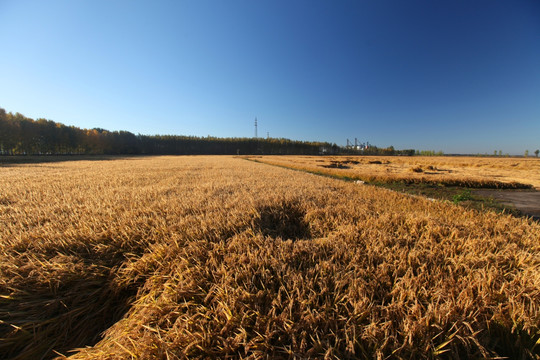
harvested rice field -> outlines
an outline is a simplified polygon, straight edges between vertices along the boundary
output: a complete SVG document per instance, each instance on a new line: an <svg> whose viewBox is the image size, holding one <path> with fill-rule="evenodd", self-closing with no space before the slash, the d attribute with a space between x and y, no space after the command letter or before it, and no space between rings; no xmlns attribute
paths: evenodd
<svg viewBox="0 0 540 360"><path fill-rule="evenodd" d="M399 181L409 183L426 183L465 186L477 188L499 188L504 189L535 188L540 190L540 158L517 158L446 156L429 157L421 156L407 157L385 156L258 156L248 158L261 162L345 178L356 179L374 182L392 182Z"/></svg>
<svg viewBox="0 0 540 360"><path fill-rule="evenodd" d="M424 359L497 358L540 359L540 224L529 219L468 209L456 204L407 195L384 189L226 156L160 157L62 162L0 166L0 357L4 359L88 359L297 358ZM539 185L530 179L539 171L536 162L531 170L523 170L513 177L500 177L500 181ZM431 164L436 169L451 169L450 163Z"/></svg>

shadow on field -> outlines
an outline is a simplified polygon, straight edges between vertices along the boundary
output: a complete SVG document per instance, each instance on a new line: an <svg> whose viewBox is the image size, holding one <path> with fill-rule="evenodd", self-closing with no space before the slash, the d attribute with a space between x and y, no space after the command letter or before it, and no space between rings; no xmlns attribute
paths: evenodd
<svg viewBox="0 0 540 360"><path fill-rule="evenodd" d="M486 334L487 338L486 341L490 346L490 348L495 350L498 354L510 359L537 359L540 355L540 351L537 347L540 342L540 334L530 335L520 327L516 327L511 324L503 324L497 321L493 321L489 323Z"/></svg>
<svg viewBox="0 0 540 360"><path fill-rule="evenodd" d="M127 312L132 298L137 291L121 290L116 289L111 284L96 278L76 281L70 284L71 289L62 289L57 293L31 290L0 301L0 313L3 321L7 322L0 329L0 350L2 359L51 359L61 353L65 355L72 349L95 345L100 339L101 334L121 318Z"/></svg>
<svg viewBox="0 0 540 360"><path fill-rule="evenodd" d="M81 254L73 255L59 254L51 258L37 255L35 263L28 263L21 266L13 280L8 284L3 284L0 288L0 354L0 359L50 359L61 354L67 355L73 349L95 345L101 338L102 333L123 317L128 310L137 292L138 286L120 281L117 274L119 263L112 265L109 258L104 260L84 258Z"/></svg>
<svg viewBox="0 0 540 360"><path fill-rule="evenodd" d="M72 161L96 161L111 160L130 159L145 156L143 155L10 155L12 156L4 155L0 155L0 167L7 167L20 164L29 164L50 163Z"/></svg>
<svg viewBox="0 0 540 360"><path fill-rule="evenodd" d="M291 201L283 201L274 205L269 205L259 208L258 215L254 220L253 228L260 231L263 235L275 238L280 238L284 240L300 240L310 238L311 236L309 225L305 220L305 212L296 204Z"/></svg>

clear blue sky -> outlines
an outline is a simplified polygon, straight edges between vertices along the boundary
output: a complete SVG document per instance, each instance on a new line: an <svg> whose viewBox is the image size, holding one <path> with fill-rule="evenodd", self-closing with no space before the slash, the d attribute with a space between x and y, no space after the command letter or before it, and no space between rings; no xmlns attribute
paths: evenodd
<svg viewBox="0 0 540 360"><path fill-rule="evenodd" d="M517 155L540 148L540 1L536 0L372 0L239 1L235 0L147 1L0 0L0 107L34 118L44 118L84 128L98 127L144 134L173 134L228 137L250 137L254 135L254 118L259 118L259 136L283 137L301 140L319 140L345 144L347 138L366 141L379 146L441 150L450 153L491 153L495 150Z"/></svg>

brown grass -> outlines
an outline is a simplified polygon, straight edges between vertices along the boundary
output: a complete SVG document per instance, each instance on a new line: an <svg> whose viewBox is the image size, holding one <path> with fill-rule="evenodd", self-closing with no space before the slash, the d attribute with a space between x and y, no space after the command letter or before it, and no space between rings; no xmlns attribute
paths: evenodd
<svg viewBox="0 0 540 360"><path fill-rule="evenodd" d="M63 163L3 168L0 174L0 354L9 359L49 358L60 352L76 359L291 358L452 358L509 356L515 358L540 358L540 224L493 213L477 213L454 205L414 198L379 188L363 186L227 157L155 157L118 161Z"/></svg>
<svg viewBox="0 0 540 360"><path fill-rule="evenodd" d="M540 159L532 158L500 158L478 157L420 157L348 156L261 156L249 158L257 161L281 166L339 177L375 182L394 182L440 184L452 186L463 186L477 188L529 188L533 187L540 190Z"/></svg>

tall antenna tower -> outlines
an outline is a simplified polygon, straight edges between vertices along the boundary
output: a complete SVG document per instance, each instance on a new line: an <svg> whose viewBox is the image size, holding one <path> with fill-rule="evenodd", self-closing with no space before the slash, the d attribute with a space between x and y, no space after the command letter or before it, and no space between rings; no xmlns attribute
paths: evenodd
<svg viewBox="0 0 540 360"><path fill-rule="evenodd" d="M258 138L257 127L257 118L255 118L255 124L254 122L255 130L255 138Z"/></svg>

